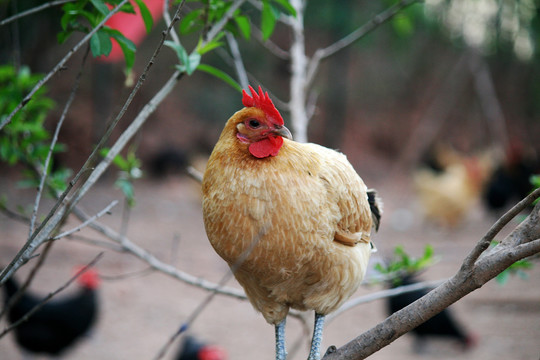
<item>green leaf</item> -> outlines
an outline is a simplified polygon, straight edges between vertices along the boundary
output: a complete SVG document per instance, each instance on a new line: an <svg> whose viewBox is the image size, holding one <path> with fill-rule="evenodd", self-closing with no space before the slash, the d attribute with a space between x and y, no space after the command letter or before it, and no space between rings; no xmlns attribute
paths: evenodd
<svg viewBox="0 0 540 360"><path fill-rule="evenodd" d="M133 66L135 58L136 47L134 43L129 39L125 37L122 33L115 29L111 29L107 27L103 28L109 33L109 35L115 39L119 45L123 53L125 58L127 71L131 70Z"/></svg>
<svg viewBox="0 0 540 360"><path fill-rule="evenodd" d="M185 63L186 71L187 74L190 75L196 70L200 63L201 57L201 55L195 51L193 53L189 55L187 62Z"/></svg>
<svg viewBox="0 0 540 360"><path fill-rule="evenodd" d="M135 0L135 2L139 8L142 17L146 28L147 33L150 33L152 29L153 25L153 20L152 15L145 3L141 0Z"/></svg>
<svg viewBox="0 0 540 360"><path fill-rule="evenodd" d="M176 66L180 71L183 71L190 75L196 70L200 63L201 55L196 49L193 53L188 55L187 51L185 49L181 44L170 41L165 41L164 44L169 47L173 49L176 53L180 61L180 65Z"/></svg>
<svg viewBox="0 0 540 360"><path fill-rule="evenodd" d="M103 0L90 0L90 1L94 6L102 15L106 15L110 12L109 9Z"/></svg>
<svg viewBox="0 0 540 360"><path fill-rule="evenodd" d="M101 29L93 35L90 40L90 45L93 56L96 57L103 55L108 56L112 48L112 43L107 32Z"/></svg>
<svg viewBox="0 0 540 360"><path fill-rule="evenodd" d="M169 40L165 40L167 41L164 41L164 45L169 47L174 51L181 62L183 61L181 60L187 58L187 53L183 46L180 44Z"/></svg>
<svg viewBox="0 0 540 360"><path fill-rule="evenodd" d="M184 17L180 23L179 28L179 32L182 34L187 34L194 31L195 30L203 24L200 21L200 17L202 13L203 9L198 9L192 11L184 16Z"/></svg>
<svg viewBox="0 0 540 360"><path fill-rule="evenodd" d="M276 22L276 18L273 10L268 0L263 1L263 5L261 23L261 28L263 35L263 40L268 40L272 33L275 27Z"/></svg>
<svg viewBox="0 0 540 360"><path fill-rule="evenodd" d="M129 207L133 207L135 204L135 197L133 185L130 181L124 178L120 178L115 182L115 186L119 188L123 193L127 201Z"/></svg>
<svg viewBox="0 0 540 360"><path fill-rule="evenodd" d="M227 74L221 70L206 64L201 64L198 66L198 70L200 70L214 76L228 84L235 89L241 93L242 91L242 87L232 78Z"/></svg>
<svg viewBox="0 0 540 360"><path fill-rule="evenodd" d="M394 29L399 36L406 37L411 36L414 31L414 25L412 20L410 17L403 13L398 13L392 20L392 24Z"/></svg>
<svg viewBox="0 0 540 360"><path fill-rule="evenodd" d="M274 0L275 2L279 4L285 9L286 9L289 14L295 17L296 17L297 13L293 6L286 0Z"/></svg>
<svg viewBox="0 0 540 360"><path fill-rule="evenodd" d="M236 23L238 28L242 34L244 38L248 40L250 39L251 29L249 20L246 16L242 15L239 15L234 17L234 19Z"/></svg>
<svg viewBox="0 0 540 360"><path fill-rule="evenodd" d="M223 45L223 42L219 41L219 40L224 34L225 33L220 33L216 38L211 41L210 41L203 46L201 46L202 42L202 38L200 39L195 51L201 55L203 55L210 51Z"/></svg>
<svg viewBox="0 0 540 360"><path fill-rule="evenodd" d="M540 175L534 175L530 177L530 181L532 185L536 188L539 188L540 186Z"/></svg>

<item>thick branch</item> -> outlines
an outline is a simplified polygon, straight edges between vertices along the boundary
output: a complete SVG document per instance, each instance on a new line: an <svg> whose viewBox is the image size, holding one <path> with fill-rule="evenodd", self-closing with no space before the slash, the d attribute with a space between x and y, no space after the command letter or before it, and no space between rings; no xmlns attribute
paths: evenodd
<svg viewBox="0 0 540 360"><path fill-rule="evenodd" d="M476 289L482 286L507 268L516 261L540 252L540 204L538 204L527 218L498 246L492 251L477 260L472 268L464 266L450 279L423 297L401 310L393 314L382 322L337 350L330 352L324 356L324 360L345 359L363 359L389 344L407 332L411 330ZM540 197L540 191L536 190L532 197ZM521 202L513 208L517 209L521 206ZM469 255L465 261L472 260Z"/></svg>

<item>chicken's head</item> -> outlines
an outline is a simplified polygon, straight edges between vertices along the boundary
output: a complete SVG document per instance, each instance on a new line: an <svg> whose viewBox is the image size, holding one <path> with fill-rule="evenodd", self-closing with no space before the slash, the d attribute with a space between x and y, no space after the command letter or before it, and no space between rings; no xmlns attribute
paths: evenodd
<svg viewBox="0 0 540 360"><path fill-rule="evenodd" d="M283 137L292 138L290 131L284 126L284 122L279 112L275 107L268 94L263 92L259 85L259 94L250 86L251 95L250 97L244 89L243 94L243 103L246 108L240 111L236 116L237 122L236 127L237 131L236 136L239 141L248 145L249 152L254 156L258 158L264 158L270 156L276 156L283 144Z"/></svg>
<svg viewBox="0 0 540 360"><path fill-rule="evenodd" d="M99 287L100 279L98 273L92 268L88 268L84 266L77 266L75 269L75 275L77 276L77 280L80 286L87 289L93 290Z"/></svg>

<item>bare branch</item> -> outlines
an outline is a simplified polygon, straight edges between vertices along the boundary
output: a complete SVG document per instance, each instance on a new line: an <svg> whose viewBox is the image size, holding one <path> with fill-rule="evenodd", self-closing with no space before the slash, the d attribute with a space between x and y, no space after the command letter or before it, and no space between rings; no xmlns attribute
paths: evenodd
<svg viewBox="0 0 540 360"><path fill-rule="evenodd" d="M111 209L118 204L118 200L114 200L107 206L102 210L95 215L89 218L85 221L79 225L72 229L64 232L52 238L52 240L57 240L61 238L69 236L76 232L80 231L82 229L99 218L106 214L109 214Z"/></svg>
<svg viewBox="0 0 540 360"><path fill-rule="evenodd" d="M233 57L234 62L234 66L236 70L239 82L243 89L247 90L249 85L248 78L242 59L238 44L235 38L230 32L226 32L226 38Z"/></svg>
<svg viewBox="0 0 540 360"><path fill-rule="evenodd" d="M324 356L324 360L345 359L363 359L389 344L407 332L411 330L495 277L516 261L540 252L540 203L535 206L528 218L515 228L512 233L488 254L482 257L477 256L478 248L483 248L483 242L488 238L488 234L481 240L473 252L467 256L465 262L470 262L478 258L473 267L463 265L454 276L421 298L399 311L393 314L385 320L340 348L328 353ZM540 188L525 199L526 204L540 196ZM523 200L514 209L524 206Z"/></svg>
<svg viewBox="0 0 540 360"><path fill-rule="evenodd" d="M483 252L487 249L495 237L510 221L527 207L531 205L536 198L540 197L540 188L534 191L509 210L501 217L496 222L488 231L485 236L481 239L467 256L464 261L462 267L462 271L471 271L473 268L475 263Z"/></svg>
<svg viewBox="0 0 540 360"><path fill-rule="evenodd" d="M222 30L227 23L232 17L234 13L246 0L235 0L220 20L215 24L212 27L208 32L203 43L206 44L217 36Z"/></svg>
<svg viewBox="0 0 540 360"><path fill-rule="evenodd" d="M69 110L74 99L79 86L85 63L87 59L90 49L88 46L84 55L80 69L75 79L75 82L73 86L67 102L66 103L60 118L57 124L51 141L45 162L41 170L40 180L34 204L34 206L30 221L28 240L30 240L33 234L36 219L41 197L48 172L51 157L58 138L59 133L66 117L67 111Z"/></svg>
<svg viewBox="0 0 540 360"><path fill-rule="evenodd" d="M55 0L57 1L52 1L33 8L24 11L5 19L1 21L0 22L0 26L2 26L21 18L38 12L49 8L52 7L75 1L76 0Z"/></svg>
<svg viewBox="0 0 540 360"><path fill-rule="evenodd" d="M202 183L203 177L203 173L196 169L192 166L188 166L187 169L187 171L188 175L198 182L201 183Z"/></svg>
<svg viewBox="0 0 540 360"><path fill-rule="evenodd" d="M330 322L338 316L347 311L359 305L377 300L395 296L419 290L428 289L432 289L442 284L447 279L443 280L420 282L408 285L400 286L395 288L383 290L373 293L351 299L346 302L336 311L327 316L326 322Z"/></svg>
<svg viewBox="0 0 540 360"><path fill-rule="evenodd" d="M142 84L161 49L165 39L175 23L179 20L179 14L185 0L178 5L173 21L163 33L161 40L135 86L118 115L108 128L105 134L95 148L80 170L48 214L45 219L31 237L12 260L8 266L0 273L0 285L4 278L10 275L26 262L37 248L50 237L50 234L67 215L93 185L110 164L112 160L146 119L155 109L158 103L151 102L157 99L161 101L172 89L180 77L180 73L176 71L171 79L167 82L162 90L156 94L149 104L144 108L135 121L139 125L134 128L133 123L130 125L131 133L127 134L124 132L118 141L105 158L96 169L93 169L89 177L76 194L69 198L66 197L76 181L89 169L97 157L99 150L108 139L113 129L122 117ZM126 0L124 0L119 6L123 4Z"/></svg>
<svg viewBox="0 0 540 360"><path fill-rule="evenodd" d="M304 18L305 0L291 0L290 2L296 12L296 17L290 19L291 23L291 27L293 34L293 41L290 49L291 63L290 100L289 105L291 116L293 134L296 141L303 142L307 142L307 128L309 120L306 111L306 93L308 84L306 70L308 62L305 50L304 27Z"/></svg>
<svg viewBox="0 0 540 360"><path fill-rule="evenodd" d="M423 0L400 0L399 2L377 15L367 23L343 38L331 45L325 48L316 50L309 64L307 72L307 84L311 84L318 69L320 61L331 56L349 46L364 37L379 26L392 18L402 10L412 4Z"/></svg>
<svg viewBox="0 0 540 360"><path fill-rule="evenodd" d="M252 33L256 39L262 45L271 53L277 57L283 60L290 60L290 53L280 47L269 39L265 40L263 38L262 31L257 27L252 24L251 29L252 29Z"/></svg>
<svg viewBox="0 0 540 360"><path fill-rule="evenodd" d="M4 307L0 313L0 319L18 302L28 287L29 287L38 271L44 263L53 244L49 242L45 247L42 253L40 254L37 262L28 275L24 282L16 292L9 300Z"/></svg>
<svg viewBox="0 0 540 360"><path fill-rule="evenodd" d="M163 17L167 26L168 28L172 22L172 20L169 13L170 2L169 0L165 0L163 4ZM176 44L180 44L180 41L178 36L173 27L170 32L171 37Z"/></svg>
<svg viewBox="0 0 540 360"><path fill-rule="evenodd" d="M486 60L482 58L479 54L473 51L473 55L469 59L469 67L473 77L475 89L483 112L486 118L489 129L492 137L492 146L498 146L505 154L509 146L508 131L504 114L496 93L494 84Z"/></svg>
<svg viewBox="0 0 540 360"><path fill-rule="evenodd" d="M24 98L16 107L0 124L0 130L2 130L6 125L10 123L14 115L31 100L34 94L58 72L63 68L65 64L71 57L75 53L85 44L86 44L95 33L102 28L102 27L109 18L119 11L122 6L126 4L129 0L122 0L116 7L111 10L107 16L78 43L71 49L68 52L49 73L45 75Z"/></svg>
<svg viewBox="0 0 540 360"><path fill-rule="evenodd" d="M112 229L96 221L92 221L88 226L93 229L99 232L121 246L112 250L116 250L129 253L137 257L156 270L168 275L190 285L195 286L208 291L216 291L221 294L230 296L244 301L246 297L243 291L232 288L220 287L215 283L202 279L181 271L171 265L164 263L149 252L134 243L126 237L122 243L121 235ZM89 218L80 208L75 207L72 213L84 222ZM102 244L98 244L100 247Z"/></svg>

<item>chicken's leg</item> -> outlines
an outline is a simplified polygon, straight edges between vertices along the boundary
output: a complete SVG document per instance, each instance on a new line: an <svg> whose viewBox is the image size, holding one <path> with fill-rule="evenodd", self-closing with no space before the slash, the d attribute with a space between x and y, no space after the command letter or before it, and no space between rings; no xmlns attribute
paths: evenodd
<svg viewBox="0 0 540 360"><path fill-rule="evenodd" d="M323 328L324 324L325 316L317 313L315 313L315 317L314 330L312 339L310 352L308 360L320 360L320 347L322 339Z"/></svg>
<svg viewBox="0 0 540 360"><path fill-rule="evenodd" d="M275 325L276 347L276 360L286 360L287 352L286 353L285 338L285 329L286 319L283 319L279 324Z"/></svg>

